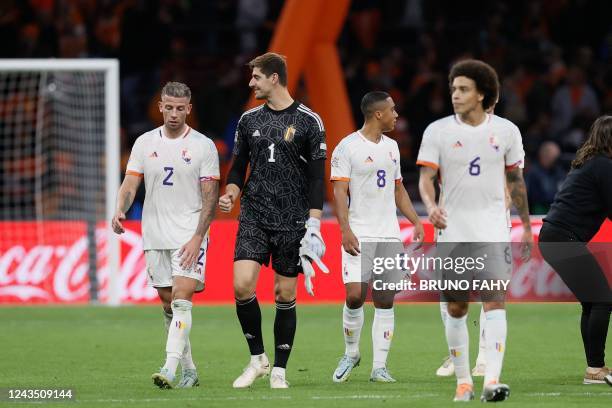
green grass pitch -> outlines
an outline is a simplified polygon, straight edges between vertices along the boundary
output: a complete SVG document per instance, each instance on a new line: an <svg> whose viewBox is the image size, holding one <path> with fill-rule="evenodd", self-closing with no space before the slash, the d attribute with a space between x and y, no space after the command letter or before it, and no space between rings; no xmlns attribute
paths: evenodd
<svg viewBox="0 0 612 408"><path fill-rule="evenodd" d="M399 406L429 407L450 406L455 387L455 378L437 378L434 373L445 353L445 342L437 304L403 304L396 306L396 328L387 366L398 381L394 384L368 383L371 364L371 327L373 308L367 304L361 347L362 365L355 370L348 383L338 384L331 383L331 375L343 350L340 305L303 306L298 305L298 331L287 374L291 386L290 390L270 390L267 379L257 381L250 390L233 390L230 385L248 361L248 351L232 306L203 306L194 308L191 338L194 357L200 375L201 387L187 390L160 390L153 386L149 376L163 363L165 339L160 306L107 307L0 307L0 388L29 388L70 387L75 390L76 403L50 403L52 407L243 407L269 406L288 407L327 406L340 407ZM612 388L606 385L581 385L585 365L579 333L579 306L574 304L518 304L509 306L509 334L502 380L511 386L512 396L503 405L527 407L585 407L608 406L612 400ZM273 307L263 306L264 338L270 358L273 350L272 341ZM478 318L479 305L472 305L470 314L471 358L473 364L476 354L478 329L472 322ZM12 403L4 401L0 406L34 406L30 403ZM477 398L482 388L482 379L474 379Z"/></svg>

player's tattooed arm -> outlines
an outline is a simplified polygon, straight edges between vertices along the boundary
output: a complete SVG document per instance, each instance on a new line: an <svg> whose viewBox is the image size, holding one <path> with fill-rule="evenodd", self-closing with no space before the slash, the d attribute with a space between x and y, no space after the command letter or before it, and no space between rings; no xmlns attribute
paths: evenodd
<svg viewBox="0 0 612 408"><path fill-rule="evenodd" d="M219 180L207 180L201 182L202 206L202 211L201 209L198 225L195 234L203 238L205 235L215 215L215 209L219 196Z"/></svg>
<svg viewBox="0 0 612 408"><path fill-rule="evenodd" d="M125 220L125 213L128 211L132 204L139 186L141 182L142 178L138 176L127 174L122 183L117 196L116 210L111 223L113 230L117 233L123 233L124 231L121 221Z"/></svg>
<svg viewBox="0 0 612 408"><path fill-rule="evenodd" d="M196 262L202 243L214 216L215 209L218 198L219 184L218 180L208 180L200 182L202 197L202 207L196 231L191 239L180 248L181 268L191 268Z"/></svg>
<svg viewBox="0 0 612 408"><path fill-rule="evenodd" d="M531 230L529 214L529 210L526 187L523 176L522 170L519 166L506 170L506 179L507 185L512 201L512 203L518 212L524 228Z"/></svg>
<svg viewBox="0 0 612 408"><path fill-rule="evenodd" d="M519 214L522 223L523 229L521 240L521 257L524 262L528 261L531 256L531 252L534 242L529 214L526 186L523 177L522 170L519 166L506 170L506 183L513 203Z"/></svg>

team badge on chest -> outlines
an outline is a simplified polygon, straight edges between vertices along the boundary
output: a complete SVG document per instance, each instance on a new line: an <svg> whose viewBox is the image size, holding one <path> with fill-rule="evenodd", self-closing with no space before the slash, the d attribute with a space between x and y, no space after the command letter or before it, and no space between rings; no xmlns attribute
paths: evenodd
<svg viewBox="0 0 612 408"><path fill-rule="evenodd" d="M181 153L181 157L186 164L191 164L191 162L192 158L190 152L186 149L182 149Z"/></svg>
<svg viewBox="0 0 612 408"><path fill-rule="evenodd" d="M287 142L292 142L294 139L296 131L296 127L295 129L294 125L291 125L285 130L283 138Z"/></svg>
<svg viewBox="0 0 612 408"><path fill-rule="evenodd" d="M492 148L497 152L499 152L499 149L500 147L494 135L492 133L489 138L489 143Z"/></svg>

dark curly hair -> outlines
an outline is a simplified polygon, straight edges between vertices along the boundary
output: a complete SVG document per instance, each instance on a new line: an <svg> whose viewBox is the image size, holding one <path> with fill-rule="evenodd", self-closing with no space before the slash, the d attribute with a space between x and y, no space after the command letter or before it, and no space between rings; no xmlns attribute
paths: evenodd
<svg viewBox="0 0 612 408"><path fill-rule="evenodd" d="M588 138L576 153L576 158L572 161L571 166L573 168L580 168L590 159L597 155L602 154L612 159L612 116L608 115L604 115L595 120L590 129Z"/></svg>
<svg viewBox="0 0 612 408"><path fill-rule="evenodd" d="M485 110L491 107L497 102L500 86L496 71L488 64L482 61L469 59L461 61L453 65L449 74L449 86L452 86L453 80L457 77L464 76L474 81L476 85L476 89L484 96L482 103L483 109Z"/></svg>

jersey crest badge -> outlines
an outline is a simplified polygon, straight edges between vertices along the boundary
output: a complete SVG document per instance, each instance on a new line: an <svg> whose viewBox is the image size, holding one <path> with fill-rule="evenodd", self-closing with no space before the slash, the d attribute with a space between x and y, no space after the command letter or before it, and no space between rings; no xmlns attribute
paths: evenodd
<svg viewBox="0 0 612 408"><path fill-rule="evenodd" d="M285 130L283 138L287 142L292 142L294 139L296 130L294 126L295 125L291 125Z"/></svg>
<svg viewBox="0 0 612 408"><path fill-rule="evenodd" d="M186 149L182 149L181 154L181 158L184 160L186 164L191 164L192 157L191 156L190 152Z"/></svg>
<svg viewBox="0 0 612 408"><path fill-rule="evenodd" d="M397 164L397 159L395 159L392 153L393 152L389 152L389 156L393 163L396 164Z"/></svg>
<svg viewBox="0 0 612 408"><path fill-rule="evenodd" d="M496 140L494 135L491 135L489 138L489 143L493 149L497 152L499 151L499 145Z"/></svg>

